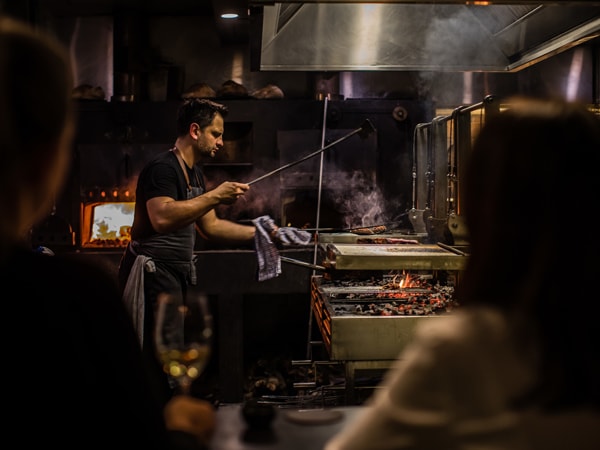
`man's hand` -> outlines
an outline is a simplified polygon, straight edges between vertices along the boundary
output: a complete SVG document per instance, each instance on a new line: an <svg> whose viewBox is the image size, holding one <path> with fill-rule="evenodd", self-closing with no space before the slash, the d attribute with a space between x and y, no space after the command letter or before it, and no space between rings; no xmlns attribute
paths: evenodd
<svg viewBox="0 0 600 450"><path fill-rule="evenodd" d="M313 239L312 234L306 231L293 227L280 227L274 231L273 235L276 242L280 245L284 247L301 246L305 246L310 244Z"/></svg>
<svg viewBox="0 0 600 450"><path fill-rule="evenodd" d="M232 204L245 194L251 187L247 184L227 181L222 183L213 190L212 189L211 194L216 196L221 204Z"/></svg>

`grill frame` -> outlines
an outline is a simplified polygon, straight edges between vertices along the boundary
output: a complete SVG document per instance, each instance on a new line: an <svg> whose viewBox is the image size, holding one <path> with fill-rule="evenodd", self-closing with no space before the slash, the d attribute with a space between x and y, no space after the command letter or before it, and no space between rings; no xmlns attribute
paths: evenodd
<svg viewBox="0 0 600 450"><path fill-rule="evenodd" d="M341 270L448 270L452 271L464 269L466 261L465 255L458 254L434 244L362 244L340 243L329 243L324 246L325 259L324 266Z"/></svg>
<svg viewBox="0 0 600 450"><path fill-rule="evenodd" d="M417 326L427 320L440 320L445 314L379 316L375 315L337 315L334 310L338 303L330 298L331 290L325 285L325 281L330 282L364 279L364 276L383 276L386 271L417 271L430 273L433 278L443 278L444 274L453 276L455 288L459 282L460 273L465 267L468 254L438 245L426 244L358 244L346 238L342 243L336 242L337 236L327 235L327 242L321 242L317 249L319 259L326 270L322 275L311 276L311 321L315 322L321 336L322 344L331 362L343 364L345 373L345 400L348 405L359 404L360 390L364 388L368 391L377 387L378 382L369 386L356 386L357 372L382 374L392 369L400 354L413 338Z"/></svg>
<svg viewBox="0 0 600 450"><path fill-rule="evenodd" d="M321 287L323 276L316 275L311 278L311 308L324 345L331 360L336 361L357 361L394 360L402 350L411 340L416 326L424 320L434 320L444 315L402 316L358 316L336 315L331 304L323 293Z"/></svg>

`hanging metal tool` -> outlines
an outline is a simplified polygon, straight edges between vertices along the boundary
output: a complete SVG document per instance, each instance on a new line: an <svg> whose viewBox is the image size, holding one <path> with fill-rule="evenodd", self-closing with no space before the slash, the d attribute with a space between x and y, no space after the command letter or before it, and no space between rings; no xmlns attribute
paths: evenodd
<svg viewBox="0 0 600 450"><path fill-rule="evenodd" d="M322 183L324 167L324 153L320 152L319 174L318 193L316 212L316 227L320 228L320 213L322 193ZM314 312L311 306L309 314L308 329L308 334L306 358L308 360L312 360L312 351L313 345L319 345L322 341L312 341L313 327L312 328ZM325 98L324 102L322 127L321 134L321 147L325 148L325 142L327 126L328 103L328 98ZM318 230L315 234L313 253L313 265L317 266L319 235ZM317 270L313 268L312 276L315 277Z"/></svg>

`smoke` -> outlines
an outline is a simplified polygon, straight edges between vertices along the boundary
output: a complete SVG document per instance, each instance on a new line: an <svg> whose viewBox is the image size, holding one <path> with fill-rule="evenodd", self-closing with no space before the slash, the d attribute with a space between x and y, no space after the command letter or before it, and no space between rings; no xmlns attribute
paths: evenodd
<svg viewBox="0 0 600 450"><path fill-rule="evenodd" d="M384 212L382 206L384 200L379 190L375 189L369 192L360 192L356 194L354 198L342 200L341 211L345 215L344 220L347 228L353 228L365 226L371 226L385 223L389 221Z"/></svg>
<svg viewBox="0 0 600 450"><path fill-rule="evenodd" d="M494 48L494 43L487 38L485 32L468 7L456 9L451 7L445 8L437 8L438 14L429 22L425 40L424 50L428 57L432 67L455 67L458 60L468 64L477 61L486 61L491 49Z"/></svg>
<svg viewBox="0 0 600 450"><path fill-rule="evenodd" d="M427 65L431 67L432 71L423 71L419 73L419 79L415 83L419 95L424 98L431 98L437 105L454 105L458 103L467 104L472 102L472 98L478 95L471 86L465 83L465 73L470 73L469 68L475 65L492 67L497 65L496 54L497 44L489 38L489 31L484 29L476 8L469 8L462 5L433 5L431 13L431 18L428 22L427 28L423 33L424 37L421 55L423 59L422 65ZM440 73L439 68L453 68L451 72L444 71ZM487 92L482 92L481 97L485 96Z"/></svg>
<svg viewBox="0 0 600 450"><path fill-rule="evenodd" d="M218 217L235 221L251 219L264 215L269 215L275 219L279 214L280 198L279 174L276 174L251 185L250 190L236 202L230 205L222 205L216 208ZM256 170L251 173L233 174L229 171L219 170L212 170L208 173L204 171L207 190L213 189L221 183L225 181L235 181L245 183L255 179L264 173L255 174Z"/></svg>
<svg viewBox="0 0 600 450"><path fill-rule="evenodd" d="M353 228L376 225L385 223L389 221L384 209L385 201L384 196L374 183L373 179L364 173L359 171L355 171L350 173L344 173L338 172L329 185L336 186L334 185L345 187L341 190L337 190L338 195L329 194L335 204L339 205L339 211L343 216L345 228Z"/></svg>

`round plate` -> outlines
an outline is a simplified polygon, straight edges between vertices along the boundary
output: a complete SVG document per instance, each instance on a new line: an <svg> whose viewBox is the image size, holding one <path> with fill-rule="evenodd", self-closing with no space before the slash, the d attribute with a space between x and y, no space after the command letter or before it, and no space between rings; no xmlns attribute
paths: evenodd
<svg viewBox="0 0 600 450"><path fill-rule="evenodd" d="M305 410L291 410L285 412L285 416L288 421L298 424L307 425L313 425L328 424L336 422L343 418L343 412L338 410L316 409L309 409Z"/></svg>

